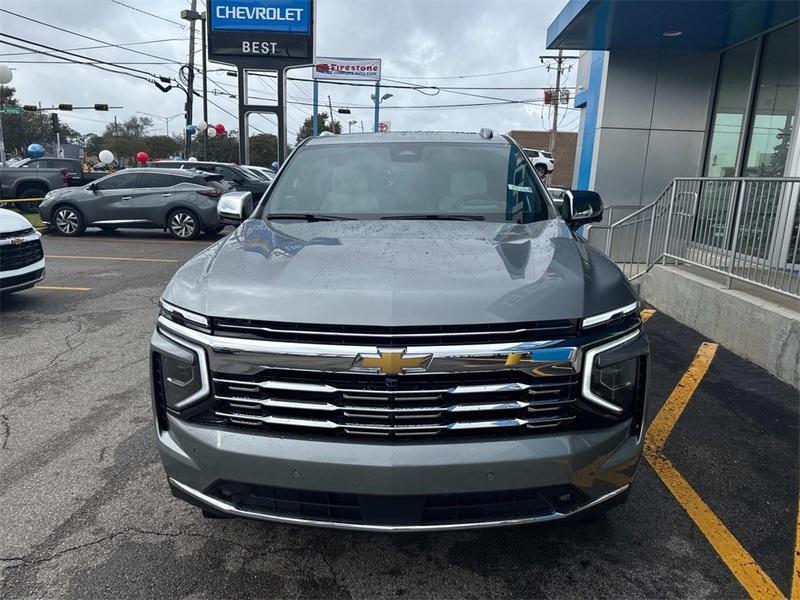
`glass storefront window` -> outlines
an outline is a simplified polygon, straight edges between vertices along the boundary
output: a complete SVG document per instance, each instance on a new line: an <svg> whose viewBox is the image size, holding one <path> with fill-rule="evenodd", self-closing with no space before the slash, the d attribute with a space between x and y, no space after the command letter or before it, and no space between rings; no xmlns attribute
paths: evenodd
<svg viewBox="0 0 800 600"><path fill-rule="evenodd" d="M705 175L711 177L735 176L739 145L745 122L745 114L750 93L750 85L757 44L754 40L725 52L722 56L705 170Z"/></svg>
<svg viewBox="0 0 800 600"><path fill-rule="evenodd" d="M800 24L796 22L766 35L760 64L755 99L752 114L747 153L742 175L762 177L784 177L792 131L795 123L798 94L800 90Z"/></svg>

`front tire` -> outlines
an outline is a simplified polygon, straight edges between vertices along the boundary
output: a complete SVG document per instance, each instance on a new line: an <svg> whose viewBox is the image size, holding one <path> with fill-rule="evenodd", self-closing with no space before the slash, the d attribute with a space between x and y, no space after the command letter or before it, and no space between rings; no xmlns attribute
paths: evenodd
<svg viewBox="0 0 800 600"><path fill-rule="evenodd" d="M547 169L544 165L539 164L534 167L534 169L537 174L540 178L540 179L544 179L547 175L548 174Z"/></svg>
<svg viewBox="0 0 800 600"><path fill-rule="evenodd" d="M57 207L53 212L53 222L56 230L59 234L72 237L82 235L85 230L85 222L79 210L71 206L63 205Z"/></svg>
<svg viewBox="0 0 800 600"><path fill-rule="evenodd" d="M187 209L178 209L170 213L167 222L167 229L173 237L179 240L191 240L195 239L199 236L201 229L198 217L191 211Z"/></svg>
<svg viewBox="0 0 800 600"><path fill-rule="evenodd" d="M203 229L204 233L208 235L216 235L218 234L224 229L225 225L211 227Z"/></svg>

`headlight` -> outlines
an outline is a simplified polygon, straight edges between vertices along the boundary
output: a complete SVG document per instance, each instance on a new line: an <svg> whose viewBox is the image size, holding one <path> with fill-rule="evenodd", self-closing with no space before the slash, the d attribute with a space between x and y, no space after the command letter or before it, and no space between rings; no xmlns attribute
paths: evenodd
<svg viewBox="0 0 800 600"><path fill-rule="evenodd" d="M166 407L173 410L180 410L207 396L210 390L205 350L201 347L174 336L164 331L159 331L160 341L156 342L154 336L154 376L159 379L160 389L156 390L163 395L163 401Z"/></svg>
<svg viewBox="0 0 800 600"><path fill-rule="evenodd" d="M585 363L582 381L582 395L588 401L616 415L628 414L638 409L643 401L648 351L646 339L641 331L637 331L587 351L585 355Z"/></svg>

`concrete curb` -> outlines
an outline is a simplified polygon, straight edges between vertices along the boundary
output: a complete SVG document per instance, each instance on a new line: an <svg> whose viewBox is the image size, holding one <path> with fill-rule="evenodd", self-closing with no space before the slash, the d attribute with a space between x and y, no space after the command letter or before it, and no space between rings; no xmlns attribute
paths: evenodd
<svg viewBox="0 0 800 600"><path fill-rule="evenodd" d="M794 387L800 389L800 302L796 303L799 310L794 310L741 290L727 289L724 285L678 268L658 265L639 279L641 297L659 310L717 342L742 357L753 362Z"/></svg>

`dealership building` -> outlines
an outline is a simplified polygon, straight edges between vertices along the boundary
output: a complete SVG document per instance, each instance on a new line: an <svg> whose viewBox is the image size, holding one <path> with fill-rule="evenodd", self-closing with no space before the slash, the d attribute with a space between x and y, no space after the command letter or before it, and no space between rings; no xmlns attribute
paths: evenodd
<svg viewBox="0 0 800 600"><path fill-rule="evenodd" d="M800 2L768 0L671 0L649 1L571 0L547 29L548 48L579 56L575 106L582 109L573 182L573 187L598 190L609 205L642 205L654 200L674 177L709 176L800 176L800 144L791 131L798 113L798 82L800 74L798 21Z"/></svg>
<svg viewBox="0 0 800 600"><path fill-rule="evenodd" d="M638 287L643 300L800 388L800 138L796 129L800 98L800 3L795 0L570 0L547 30L547 46L567 57L577 56L575 107L581 111L572 187L598 191L607 207L602 222L585 228L583 234L616 262Z"/></svg>

